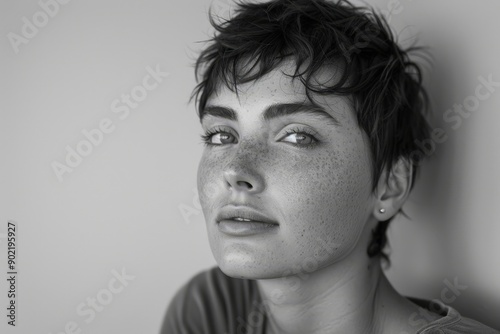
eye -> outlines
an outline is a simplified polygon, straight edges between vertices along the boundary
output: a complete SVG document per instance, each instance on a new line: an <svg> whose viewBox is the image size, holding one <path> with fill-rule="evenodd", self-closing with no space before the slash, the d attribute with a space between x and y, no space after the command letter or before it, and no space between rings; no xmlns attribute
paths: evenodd
<svg viewBox="0 0 500 334"><path fill-rule="evenodd" d="M303 146L309 148L315 146L319 142L312 131L305 129L293 128L295 129L290 129L286 130L286 135L283 139L283 141L288 142L296 146Z"/></svg>
<svg viewBox="0 0 500 334"><path fill-rule="evenodd" d="M201 136L202 142L207 146L214 145L221 146L219 145L231 144L236 143L236 137L228 131L220 128L217 128L212 130L207 130L204 135L203 133Z"/></svg>

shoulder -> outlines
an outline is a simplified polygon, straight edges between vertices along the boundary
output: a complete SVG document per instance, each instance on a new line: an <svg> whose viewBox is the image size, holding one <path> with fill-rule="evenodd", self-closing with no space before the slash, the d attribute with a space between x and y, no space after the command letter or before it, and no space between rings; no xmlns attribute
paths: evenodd
<svg viewBox="0 0 500 334"><path fill-rule="evenodd" d="M500 331L496 330L470 318L464 317L455 309L450 306L445 304L438 300L427 302L427 308L434 311L439 308L442 317L432 322L417 332L417 334L500 334Z"/></svg>
<svg viewBox="0 0 500 334"><path fill-rule="evenodd" d="M217 266L199 273L194 276L178 290L170 303L162 325L161 333L205 333L215 333L220 334L229 332L234 325L240 319L245 319L254 302L258 297L257 288L253 281L233 278L224 274Z"/></svg>

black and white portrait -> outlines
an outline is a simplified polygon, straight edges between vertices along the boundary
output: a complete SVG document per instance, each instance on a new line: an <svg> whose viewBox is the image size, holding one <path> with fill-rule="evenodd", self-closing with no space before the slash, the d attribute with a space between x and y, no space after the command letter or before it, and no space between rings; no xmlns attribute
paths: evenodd
<svg viewBox="0 0 500 334"><path fill-rule="evenodd" d="M499 333L500 287L500 190L499 164L500 84L499 3L495 0L471 2L446 0L279 0L113 1L42 0L1 3L3 44L1 132L2 140L0 250L2 321L0 333L94 334L107 333L214 334L321 334L334 333L365 334Z"/></svg>

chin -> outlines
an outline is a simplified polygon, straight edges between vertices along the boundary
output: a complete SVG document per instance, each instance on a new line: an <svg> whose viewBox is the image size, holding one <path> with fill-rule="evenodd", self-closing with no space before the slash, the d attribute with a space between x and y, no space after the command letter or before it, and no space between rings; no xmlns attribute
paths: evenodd
<svg viewBox="0 0 500 334"><path fill-rule="evenodd" d="M243 279L257 280L262 279L270 279L282 277L279 275L273 274L265 270L261 270L257 268L254 268L246 266L224 265L218 265L222 272L226 275L234 278Z"/></svg>
<svg viewBox="0 0 500 334"><path fill-rule="evenodd" d="M251 254L237 254L232 253L226 254L216 258L217 265L225 275L235 278L246 279L269 279L282 277L286 269L281 270L272 264L263 263L261 259L259 260L248 255Z"/></svg>

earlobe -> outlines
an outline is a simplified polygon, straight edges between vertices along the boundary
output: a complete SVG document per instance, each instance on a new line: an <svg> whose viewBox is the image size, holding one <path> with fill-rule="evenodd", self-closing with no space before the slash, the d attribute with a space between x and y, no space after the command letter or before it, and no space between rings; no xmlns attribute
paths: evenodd
<svg viewBox="0 0 500 334"><path fill-rule="evenodd" d="M395 215L400 209L408 197L413 181L413 165L406 159L400 158L392 167L390 170L385 170L380 177L377 190L377 203L374 209L374 216L379 221L384 221L389 219Z"/></svg>

